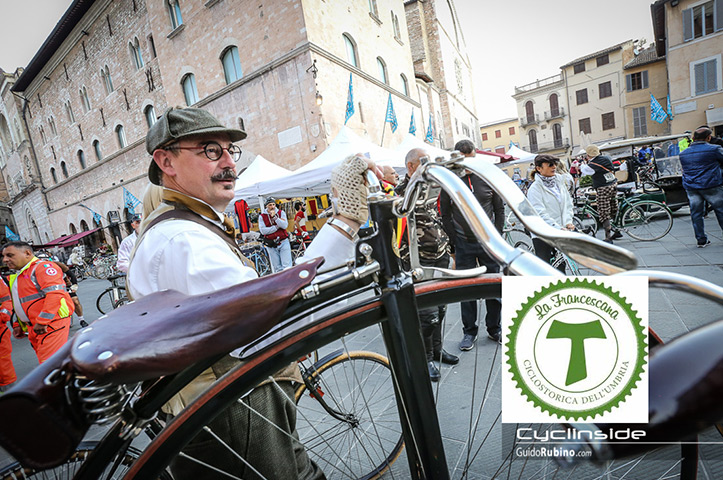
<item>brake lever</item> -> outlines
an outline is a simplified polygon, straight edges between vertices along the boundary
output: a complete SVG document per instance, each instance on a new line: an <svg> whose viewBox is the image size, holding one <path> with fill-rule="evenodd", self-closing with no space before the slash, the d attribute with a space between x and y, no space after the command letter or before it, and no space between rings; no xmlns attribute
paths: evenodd
<svg viewBox="0 0 723 480"><path fill-rule="evenodd" d="M528 230L545 241L552 246L561 250L575 261L587 267L605 274L613 274L637 268L638 262L634 254L627 250L583 234L557 229L547 224L537 213L535 209L522 192L501 169L479 158L469 157L454 157L456 163L479 176L498 193Z"/></svg>

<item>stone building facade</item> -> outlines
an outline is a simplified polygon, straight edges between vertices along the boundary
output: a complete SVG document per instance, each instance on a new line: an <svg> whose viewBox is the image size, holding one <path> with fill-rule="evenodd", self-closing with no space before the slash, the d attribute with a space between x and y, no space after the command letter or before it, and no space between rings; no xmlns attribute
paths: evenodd
<svg viewBox="0 0 723 480"><path fill-rule="evenodd" d="M634 57L634 42L629 40L574 60L560 67L565 85L570 114L570 138L574 151L583 145L583 139L596 143L626 138L628 134L623 109L625 85L623 66L629 63Z"/></svg>
<svg viewBox="0 0 723 480"><path fill-rule="evenodd" d="M481 125L480 126L481 143L479 148L484 151L491 151L497 153L503 154L509 149L511 144L520 147L520 123L519 119L515 117L496 121Z"/></svg>
<svg viewBox="0 0 723 480"><path fill-rule="evenodd" d="M26 118L23 111L23 101L12 93L11 89L23 69L17 69L14 73L8 73L0 70L0 95L2 99L0 106L0 236L4 238L6 225L23 239L29 240L36 244L54 238L47 212L48 212L44 197L41 192L43 188L38 170L37 161L26 125Z"/></svg>
<svg viewBox="0 0 723 480"><path fill-rule="evenodd" d="M516 88L513 97L516 101L518 110L520 129L520 146L523 150L533 153L546 153L558 156L566 156L571 145L569 130L570 115L568 105L564 79L562 74L557 74Z"/></svg>
<svg viewBox="0 0 723 480"><path fill-rule="evenodd" d="M408 0L404 2L409 33L414 70L422 106L422 125L427 130L431 113L435 144L442 148L452 148L457 141L466 138L471 139L477 146L481 144L472 88L472 71L466 45L453 2L438 0Z"/></svg>
<svg viewBox="0 0 723 480"><path fill-rule="evenodd" d="M671 100L673 115L671 129L673 133L680 133L687 130L693 130L702 125L706 124L713 128L717 136L723 135L723 0L657 0L651 8L657 55L666 58L667 72L667 81Z"/></svg>
<svg viewBox="0 0 723 480"><path fill-rule="evenodd" d="M248 132L248 138L239 144L249 158L257 154L292 170L310 161L328 145L344 124L349 78L353 83L355 112L345 125L376 143L393 146L403 141L413 111L419 136L423 136L430 111L434 114L435 141L450 145L459 137L473 136L476 118L472 106L468 63L462 37L456 36L454 49L448 45L448 35L439 33L444 22L456 20L452 9L446 19L435 20L435 11L427 12L427 23L436 29L440 42L428 42L434 77L420 78L414 64L407 24L409 6L392 0L329 2L328 0L280 0L263 5L248 0L191 2L185 0L75 0L34 58L11 89L24 99L17 107L27 110L28 144L36 150L39 198L44 197L45 208L33 205L32 212L47 213L40 241L103 226L106 241L116 245L128 230L121 223L129 217L123 201L123 187L140 199L147 184L146 173L150 156L145 152L144 139L148 128L170 105L193 105L213 112L224 124L239 126ZM384 119L391 95L399 126L394 134ZM448 90L450 72L461 71L462 87ZM469 136L453 129L455 119L468 127ZM448 67L433 59L444 54L454 57ZM94 220L94 212L102 216L100 223ZM24 238L33 237L21 228Z"/></svg>
<svg viewBox="0 0 723 480"><path fill-rule="evenodd" d="M665 57L658 56L654 44L636 53L638 54L622 68L625 78L624 109L626 128L628 138L670 134L670 123L667 119L660 123L651 119L651 95L653 95L663 108L666 109L668 92Z"/></svg>

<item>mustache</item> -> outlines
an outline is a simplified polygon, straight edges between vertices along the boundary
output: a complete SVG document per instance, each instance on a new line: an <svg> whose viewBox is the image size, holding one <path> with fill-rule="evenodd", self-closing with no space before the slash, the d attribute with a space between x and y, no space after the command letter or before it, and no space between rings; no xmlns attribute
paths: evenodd
<svg viewBox="0 0 723 480"><path fill-rule="evenodd" d="M230 168L226 168L228 169L225 169L221 172L211 177L211 181L216 181L235 180L237 177L236 173Z"/></svg>

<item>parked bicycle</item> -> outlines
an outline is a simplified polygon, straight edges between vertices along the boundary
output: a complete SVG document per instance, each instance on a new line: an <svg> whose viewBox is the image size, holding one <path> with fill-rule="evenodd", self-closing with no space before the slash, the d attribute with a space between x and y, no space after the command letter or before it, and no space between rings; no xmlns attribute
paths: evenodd
<svg viewBox="0 0 723 480"><path fill-rule="evenodd" d="M102 314L106 314L115 309L129 302L129 298L127 296L125 285L125 274L110 275L107 280L111 282L111 287L106 289L97 297L96 304L97 310Z"/></svg>
<svg viewBox="0 0 723 480"><path fill-rule="evenodd" d="M673 219L671 210L663 203L642 198L633 192L631 188L621 190L622 196L617 197L619 202L617 215L612 220L613 227L627 234L634 239L644 241L658 240L668 234L672 227ZM583 232L594 234L597 230L599 223L599 216L590 198L587 194L582 197L575 197L578 201L573 222L578 229Z"/></svg>
<svg viewBox="0 0 723 480"><path fill-rule="evenodd" d="M392 247L396 217L411 214L428 181L441 185L460 209L476 235L508 275L561 275L551 265L506 243L457 174L464 168L481 176L499 192L526 228L576 260L612 275L636 268L635 257L628 251L585 235L557 230L544 223L514 184L499 169L476 158L455 157L447 164L424 164L412 177L405 197L394 200L372 190L368 203L375 230L356 245L355 265L312 284L318 260L212 294L188 297L175 292L161 292L122 307L80 332L59 354L43 364L0 399L0 436L4 446L29 468L54 468L39 474L13 466L15 476L51 477L82 457L75 479L119 478L134 479L171 478L166 467L177 458L194 461L182 448L202 430L221 449L231 448L216 437L209 422L256 386L282 367L316 349L331 353L341 348L343 357L351 357L356 346L380 337L387 348L392 382L370 383L385 368L370 360L368 371L350 361L341 389L358 394L359 407L338 408L328 401L321 418L329 417L353 432L352 441L332 447L336 435L299 401L296 417L307 420L299 426L300 441L312 457L327 460L323 467L326 478L375 478L381 472L391 478L436 479L477 477L508 478L621 478L667 478L697 462L697 454L671 447L666 449L678 456L652 461L625 446L604 452L591 441L601 465L582 465L577 471L560 473L556 465L501 456L500 399L496 392L500 375L499 346L495 343L479 345L466 358L474 363L474 374L462 384L464 396L445 388L445 377L433 388L428 377L425 352L419 332L417 309L467 300L500 296L501 274L483 274L484 269L453 271L419 266L419 258L411 258L412 270L404 272ZM708 368L699 355L677 368L663 346L650 360L651 390L662 397L667 417L654 419L648 428L658 431L670 426L666 442L687 438L722 415L703 415L696 402L711 389L701 387L717 378L720 362L714 377L688 375L691 367ZM204 391L167 424L156 419L161 406L208 367L241 345L242 362ZM665 272L634 271L627 274L648 276L650 284L690 291L723 304L723 289L701 280ZM72 451L91 423L111 424L105 436L89 450L76 454ZM717 336L693 335L694 342L709 340L707 353L721 355ZM37 430L27 429L28 417L44 431L44 442L54 448L37 449ZM692 419L679 433L672 422L680 409ZM43 402L37 403L18 393L34 391L30 387L41 387ZM638 455L619 471L618 453ZM336 367L316 367L310 376L332 374ZM716 414L720 403L714 394L705 407ZM667 387L672 376L687 393ZM401 429L389 430L387 419L393 417ZM153 439L148 445L139 440L144 433ZM405 442L403 451L398 447L399 430ZM288 398L287 408L294 408L296 398ZM305 383L302 391L318 389ZM459 436L454 428L468 426ZM172 321L177 329L162 328ZM380 402L371 397L385 393ZM233 471L222 473L236 479Z"/></svg>
<svg viewBox="0 0 723 480"><path fill-rule="evenodd" d="M264 276L272 273L270 261L263 246L259 242L253 243L245 244L240 247L242 252L253 264L259 276Z"/></svg>

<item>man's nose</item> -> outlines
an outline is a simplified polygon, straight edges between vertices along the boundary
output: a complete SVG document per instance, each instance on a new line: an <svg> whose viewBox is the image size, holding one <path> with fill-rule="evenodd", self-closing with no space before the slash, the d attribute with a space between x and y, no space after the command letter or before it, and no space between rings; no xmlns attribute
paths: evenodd
<svg viewBox="0 0 723 480"><path fill-rule="evenodd" d="M227 149L223 149L223 155L219 158L218 162L219 168L235 168L235 162Z"/></svg>

